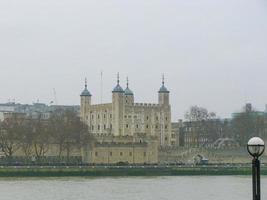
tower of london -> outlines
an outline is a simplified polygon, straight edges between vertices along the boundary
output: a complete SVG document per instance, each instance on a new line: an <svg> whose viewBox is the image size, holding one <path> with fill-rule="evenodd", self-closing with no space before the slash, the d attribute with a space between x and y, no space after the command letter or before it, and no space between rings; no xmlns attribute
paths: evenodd
<svg viewBox="0 0 267 200"><path fill-rule="evenodd" d="M171 107L169 101L169 97L170 93L166 87L163 76L162 84L158 92L158 103L135 103L134 92L130 89L128 79L127 80L127 84L125 89L122 88L120 84L119 76L118 76L116 85L112 91L112 102L107 104L92 104L93 95L88 90L87 82L85 83L85 87L80 96L81 98L81 120L88 125L90 131L93 135L100 136L134 136L137 134L143 134L146 136L153 136L157 137L160 146L170 146L173 142L171 136Z"/></svg>

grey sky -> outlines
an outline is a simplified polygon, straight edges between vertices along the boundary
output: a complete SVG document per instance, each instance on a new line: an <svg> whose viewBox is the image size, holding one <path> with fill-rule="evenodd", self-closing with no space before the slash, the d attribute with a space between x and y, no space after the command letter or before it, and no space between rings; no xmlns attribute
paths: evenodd
<svg viewBox="0 0 267 200"><path fill-rule="evenodd" d="M104 102L111 102L111 91L116 81L116 73L120 71L123 87L128 74L131 88L134 92L137 102L157 102L157 92L161 84L161 74L165 72L166 80L166 85L171 92L171 100L173 112L173 120L183 117L186 110L192 105L198 105L203 106L223 117L229 117L231 112L238 111L245 102L251 102L257 108L263 111L267 98L267 86L266 82L267 66L267 0L172 0L136 0L132 1L116 0L1 0L0 4L0 102L6 102L10 98L22 103L31 103L39 98L41 102L49 103L53 98L53 88L56 89L59 104L79 104L79 96L84 84L84 77L88 77L88 87L93 96L94 103L100 103L100 70L104 71Z"/></svg>

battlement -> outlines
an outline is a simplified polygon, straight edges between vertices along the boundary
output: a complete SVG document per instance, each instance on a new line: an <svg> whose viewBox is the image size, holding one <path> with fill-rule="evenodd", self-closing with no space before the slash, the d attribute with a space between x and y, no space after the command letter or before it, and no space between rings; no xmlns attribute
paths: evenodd
<svg viewBox="0 0 267 200"><path fill-rule="evenodd" d="M103 108L101 109L112 107L112 104L111 103L108 103L104 104L96 104L89 106L92 108L90 109L99 108L97 109Z"/></svg>
<svg viewBox="0 0 267 200"><path fill-rule="evenodd" d="M149 103L134 103L133 106L140 107L160 107L160 105L159 104Z"/></svg>
<svg viewBox="0 0 267 200"><path fill-rule="evenodd" d="M97 147L109 147L107 148L116 147L125 147L123 148L129 147L127 148L132 147L130 148L137 147L147 147L148 145L145 141L144 143L132 142L123 142L125 143L121 142L98 142L94 145Z"/></svg>

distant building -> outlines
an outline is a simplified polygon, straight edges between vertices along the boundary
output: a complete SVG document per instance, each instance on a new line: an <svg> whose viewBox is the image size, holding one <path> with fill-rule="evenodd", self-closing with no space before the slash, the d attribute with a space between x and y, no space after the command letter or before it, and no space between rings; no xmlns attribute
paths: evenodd
<svg viewBox="0 0 267 200"><path fill-rule="evenodd" d="M12 103L6 103L4 104L0 104L0 112L15 112L18 106L18 104Z"/></svg>
<svg viewBox="0 0 267 200"><path fill-rule="evenodd" d="M251 103L247 103L243 108L243 110L239 112L232 113L232 118L234 118L244 113L249 113L254 116L256 117L257 116L265 116L266 114L266 112L264 111L258 111L254 109L253 108L252 104Z"/></svg>
<svg viewBox="0 0 267 200"><path fill-rule="evenodd" d="M20 114L22 115L26 118L31 118L36 119L40 117L41 119L45 120L49 119L52 113L54 112L63 111L68 111L66 110L72 111L77 113L78 116L80 110L80 106L78 105L51 105L49 106L43 103L34 103L31 105L27 104L11 103L6 103L4 104L0 104L0 121L4 121L5 116L8 117L12 116L12 113Z"/></svg>
<svg viewBox="0 0 267 200"><path fill-rule="evenodd" d="M175 141L174 143L173 141L173 145L176 146L184 146L183 128L183 122L184 121L180 120L177 122L172 122L172 126L171 124L172 129L172 133L171 137L176 140Z"/></svg>
<svg viewBox="0 0 267 200"><path fill-rule="evenodd" d="M174 133L175 131L177 140L176 144L177 146L186 147L212 147L213 143L219 138L227 137L225 131L228 126L228 120L212 119L204 121L203 121L184 121L179 120L179 122L173 123L172 124L173 131Z"/></svg>

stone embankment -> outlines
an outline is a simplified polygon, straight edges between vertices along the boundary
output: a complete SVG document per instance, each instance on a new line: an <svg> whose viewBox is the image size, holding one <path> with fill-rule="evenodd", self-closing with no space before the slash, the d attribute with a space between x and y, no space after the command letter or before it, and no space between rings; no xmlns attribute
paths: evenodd
<svg viewBox="0 0 267 200"><path fill-rule="evenodd" d="M0 168L0 177L51 177L74 176L86 177L103 176L178 176L207 175L251 175L251 167L248 165L241 165L229 166L225 165L203 166L161 166L155 165L153 166L100 166L60 167L29 167L4 167ZM261 174L267 175L267 167L263 165Z"/></svg>

